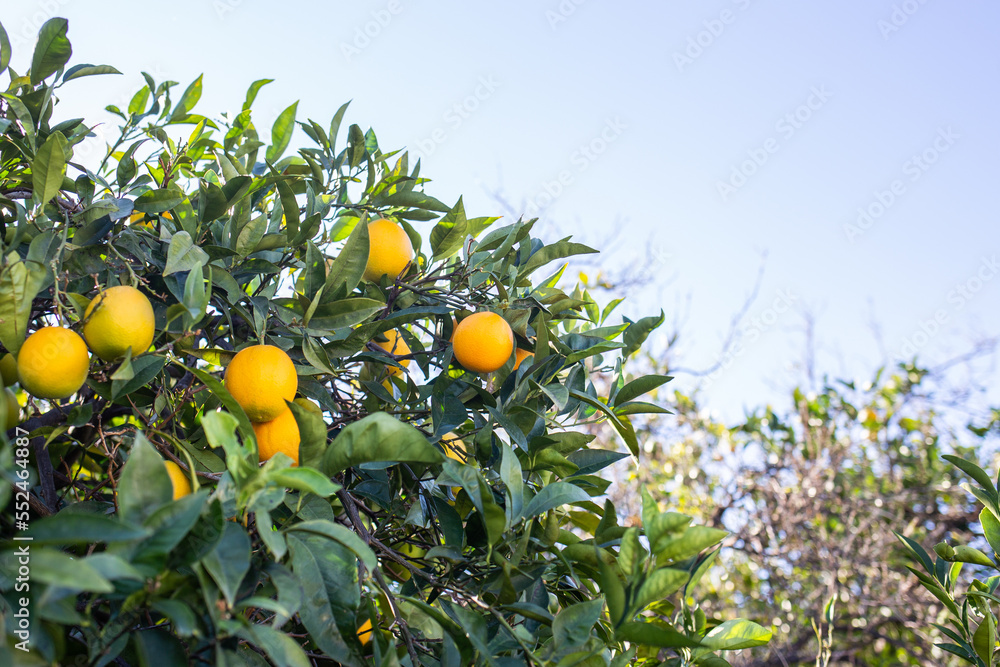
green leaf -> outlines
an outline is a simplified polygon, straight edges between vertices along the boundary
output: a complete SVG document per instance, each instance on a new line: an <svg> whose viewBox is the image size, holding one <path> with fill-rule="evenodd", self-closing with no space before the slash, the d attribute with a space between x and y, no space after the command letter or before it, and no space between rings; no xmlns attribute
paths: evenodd
<svg viewBox="0 0 1000 667"><path fill-rule="evenodd" d="M651 391L673 379L671 376L659 375L647 375L636 379L624 385L614 396L614 405L618 406Z"/></svg>
<svg viewBox="0 0 1000 667"><path fill-rule="evenodd" d="M567 482L554 482L541 489L527 505L524 510L524 518L530 519L556 507L572 503L585 502L590 500L590 495L580 487Z"/></svg>
<svg viewBox="0 0 1000 667"><path fill-rule="evenodd" d="M357 224L345 243L340 252L330 265L325 282L325 293L335 298L342 298L354 291L361 281L368 260L370 242L367 224Z"/></svg>
<svg viewBox="0 0 1000 667"><path fill-rule="evenodd" d="M638 456L638 444L634 430L626 417L620 417L613 412L608 406L596 398L584 392L576 390L570 390L570 396L587 404L595 408L606 416L616 430L622 437L633 456Z"/></svg>
<svg viewBox="0 0 1000 667"><path fill-rule="evenodd" d="M30 112L20 98L10 93L0 93L10 106L10 110L13 111L16 118L20 122L25 134L28 143L32 150L34 150L36 139L36 128L35 121Z"/></svg>
<svg viewBox="0 0 1000 667"><path fill-rule="evenodd" d="M32 545L125 542L143 539L149 536L150 530L124 523L112 517L88 513L63 511L50 517L33 522L27 535L32 537Z"/></svg>
<svg viewBox="0 0 1000 667"><path fill-rule="evenodd" d="M431 464L444 462L445 457L438 449L428 442L421 432L383 412L376 412L346 426L335 439L324 455L321 470L329 476L355 465L372 462L426 463Z"/></svg>
<svg viewBox="0 0 1000 667"><path fill-rule="evenodd" d="M467 224L467 234L474 238L500 218L499 216L495 217L480 217L468 219Z"/></svg>
<svg viewBox="0 0 1000 667"><path fill-rule="evenodd" d="M647 402L639 401L632 401L616 406L614 410L615 414L620 417L624 417L636 414L673 414L671 411L659 405Z"/></svg>
<svg viewBox="0 0 1000 667"><path fill-rule="evenodd" d="M39 149L32 163L32 173L34 197L35 203L40 206L45 206L61 189L68 159L66 138L59 132L53 132Z"/></svg>
<svg viewBox="0 0 1000 667"><path fill-rule="evenodd" d="M163 505L173 500L173 488L163 460L143 434L139 431L135 436L132 446L117 485L118 505L119 516L125 521L136 524L141 523Z"/></svg>
<svg viewBox="0 0 1000 667"><path fill-rule="evenodd" d="M604 606L604 601L601 597L593 600L582 602L565 607L555 616L552 626L553 639L556 650L563 650L585 644L590 637L592 629L599 619Z"/></svg>
<svg viewBox="0 0 1000 667"><path fill-rule="evenodd" d="M70 59L72 52L70 43L66 36L68 25L67 19L61 18L51 18L41 27L33 55L30 71L30 81L33 87L63 67Z"/></svg>
<svg viewBox="0 0 1000 667"><path fill-rule="evenodd" d="M17 252L12 252L7 258L7 263L0 268L0 342L10 352L16 355L26 337L28 324L32 311L33 300L39 293L46 281L47 271L44 265L33 261L21 261Z"/></svg>
<svg viewBox="0 0 1000 667"><path fill-rule="evenodd" d="M8 35L1 23L0 26L0 75L6 70L11 58L11 47Z"/></svg>
<svg viewBox="0 0 1000 667"><path fill-rule="evenodd" d="M462 197L460 197L456 204L433 228L430 235L431 248L435 259L443 259L449 257L462 248L467 235L468 227Z"/></svg>
<svg viewBox="0 0 1000 667"><path fill-rule="evenodd" d="M323 455L326 451L328 433L326 424L322 418L310 412L299 405L292 402L288 404L298 425L300 434L299 459L299 466L304 469L309 468L316 468L321 464ZM316 487L327 491L330 487L320 485ZM341 487L335 487L331 493L335 493Z"/></svg>
<svg viewBox="0 0 1000 667"><path fill-rule="evenodd" d="M255 251L267 231L268 223L266 216L261 215L252 219L240 232L237 239L235 249L240 256L244 258Z"/></svg>
<svg viewBox="0 0 1000 667"><path fill-rule="evenodd" d="M894 532L897 537L911 552L921 563L929 574L934 572L934 564L926 550L917 542L909 538L898 533Z"/></svg>
<svg viewBox="0 0 1000 667"><path fill-rule="evenodd" d="M202 94L202 87L203 75L199 75L185 90L181 97L174 108L170 116L171 121L182 120L194 107L200 99Z"/></svg>
<svg viewBox="0 0 1000 667"><path fill-rule="evenodd" d="M672 535L683 533L691 522L691 518L683 514L672 512L661 512L655 500L646 488L642 487L640 491L642 500L642 514L643 526L651 546L654 550L659 549L670 539Z"/></svg>
<svg viewBox="0 0 1000 667"><path fill-rule="evenodd" d="M308 520L293 524L287 530L305 532L321 535L337 542L355 554L369 571L374 571L378 566L377 558L369 546L353 531L337 523L327 520Z"/></svg>
<svg viewBox="0 0 1000 667"><path fill-rule="evenodd" d="M276 667L311 667L312 664L302 648L293 638L282 632L267 625L251 624L240 629L238 634L264 651Z"/></svg>
<svg viewBox="0 0 1000 667"><path fill-rule="evenodd" d="M637 575L642 568L647 555L639 540L640 529L636 527L628 527L621 538L618 559L618 564L628 579Z"/></svg>
<svg viewBox="0 0 1000 667"><path fill-rule="evenodd" d="M187 313L184 319L185 329L190 330L204 317L211 297L211 267L207 268L208 275L207 280L200 267L193 267L185 281L183 300ZM206 279L209 286L206 290Z"/></svg>
<svg viewBox="0 0 1000 667"><path fill-rule="evenodd" d="M166 357L149 354L145 354L139 357L130 360L132 372L132 378L125 380L112 380L112 393L113 397L127 396L136 390L148 384L159 374L166 362Z"/></svg>
<svg viewBox="0 0 1000 667"><path fill-rule="evenodd" d="M232 522L227 522L222 538L213 550L201 560L206 570L218 586L230 606L234 603L239 586L250 567L251 549L251 541L242 526Z"/></svg>
<svg viewBox="0 0 1000 667"><path fill-rule="evenodd" d="M523 473L519 460L509 445L503 442L502 449L500 471L501 481L505 484L507 501L505 510L507 526L511 526L521 519L523 511L524 495Z"/></svg>
<svg viewBox="0 0 1000 667"><path fill-rule="evenodd" d="M609 618L614 627L623 621L626 613L626 595L625 588L618 573L618 569L604 560L598 552L597 556L600 579L599 583L608 608Z"/></svg>
<svg viewBox="0 0 1000 667"><path fill-rule="evenodd" d="M219 411L211 411L201 415L200 421L210 446L214 448L222 448L226 455L226 465L234 480L240 483L253 475L256 471L255 463L257 459L256 448L251 446L256 440L251 440L244 436L244 441L241 445L234 433L240 425L239 418L227 412Z"/></svg>
<svg viewBox="0 0 1000 667"><path fill-rule="evenodd" d="M115 589L110 582L88 563L88 559L73 557L53 548L44 548L32 551L30 558L31 582L45 583L67 589L69 592L88 591L99 593L110 593ZM13 553L9 551L4 560L14 560ZM16 571L16 565L12 571Z"/></svg>
<svg viewBox="0 0 1000 667"><path fill-rule="evenodd" d="M533 382L541 390L552 400L554 406L561 411L565 409L569 401L569 389L564 385L556 382L543 386Z"/></svg>
<svg viewBox="0 0 1000 667"><path fill-rule="evenodd" d="M971 462L954 455L943 455L942 458L948 461L974 479L995 503L997 502L998 494L991 478L982 468Z"/></svg>
<svg viewBox="0 0 1000 667"><path fill-rule="evenodd" d="M266 155L267 160L273 163L277 161L286 150L290 142L295 126L295 118L298 102L296 102L280 113L272 126L271 139L271 145L267 148Z"/></svg>
<svg viewBox="0 0 1000 667"><path fill-rule="evenodd" d="M462 464L450 459L446 459L443 466L444 476L458 482L470 497L483 522L489 543L494 544L501 538L506 527L506 512L496 504L491 490L478 470L471 466Z"/></svg>
<svg viewBox="0 0 1000 667"><path fill-rule="evenodd" d="M728 535L728 531L702 526L691 526L680 537L666 540L658 540L652 544L652 553L660 563L681 561L698 554L705 549L718 543Z"/></svg>
<svg viewBox="0 0 1000 667"><path fill-rule="evenodd" d="M208 263L210 258L204 250L194 244L190 235L185 230L172 235L168 249L166 266L163 271L164 276L179 272L189 271Z"/></svg>
<svg viewBox="0 0 1000 667"><path fill-rule="evenodd" d="M110 74L121 74L123 73L113 67L106 65L101 65L97 66L88 64L81 64L73 67L66 71L62 79L64 83L74 79L88 76Z"/></svg>
<svg viewBox="0 0 1000 667"><path fill-rule="evenodd" d="M986 614L986 618L980 623L973 636L973 646L978 656L983 660L986 665L993 665L993 657L995 652L997 639L996 636L996 622L992 612Z"/></svg>
<svg viewBox="0 0 1000 667"><path fill-rule="evenodd" d="M630 324L624 333L623 340L626 346L622 354L624 358L628 358L638 350L652 331L662 325L665 319L665 313L661 310L660 316L649 316Z"/></svg>
<svg viewBox="0 0 1000 667"><path fill-rule="evenodd" d="M188 367L182 364L174 362L183 369L196 375L220 401L230 414L237 419L239 432L246 446L256 454L256 443L255 434L245 412L226 389L220 380L211 374L201 369Z"/></svg>
<svg viewBox="0 0 1000 667"><path fill-rule="evenodd" d="M570 242L568 238L543 247L536 251L518 271L518 277L522 278L527 276L537 269L552 261L577 255L597 253L598 251L582 244Z"/></svg>
<svg viewBox="0 0 1000 667"><path fill-rule="evenodd" d="M637 611L641 611L648 605L655 601L664 599L681 588L690 577L687 571L669 568L660 568L651 573L642 584L636 596L635 603Z"/></svg>
<svg viewBox="0 0 1000 667"><path fill-rule="evenodd" d="M248 89L243 107L241 108L245 111L250 109L258 94L261 88L269 83L273 82L273 79L259 79L261 80L254 81Z"/></svg>
<svg viewBox="0 0 1000 667"><path fill-rule="evenodd" d="M695 648L701 645L698 641L683 634L672 628L648 622L631 622L623 625L616 631L615 635L617 639L639 645L663 648Z"/></svg>
<svg viewBox="0 0 1000 667"><path fill-rule="evenodd" d="M273 469L268 472L267 479L280 486L313 493L320 497L328 497L334 494L342 487L312 468L302 467Z"/></svg>
<svg viewBox="0 0 1000 667"><path fill-rule="evenodd" d="M164 212L181 204L184 200L184 194L177 190L170 188L156 189L146 191L135 200L134 207L136 211L155 214Z"/></svg>
<svg viewBox="0 0 1000 667"><path fill-rule="evenodd" d="M983 532L994 553L1000 554L1000 521L990 509L984 508L980 513L979 517Z"/></svg>
<svg viewBox="0 0 1000 667"><path fill-rule="evenodd" d="M161 614L170 619L173 631L180 637L192 637L198 630L198 623L197 618L190 606L180 600L168 599L159 599L151 602L151 608L156 612Z"/></svg>
<svg viewBox="0 0 1000 667"><path fill-rule="evenodd" d="M714 650L739 650L767 644L772 636L772 631L761 626L751 621L743 619L728 620L714 628L702 639L702 645Z"/></svg>
<svg viewBox="0 0 1000 667"><path fill-rule="evenodd" d="M331 121L330 129L328 135L331 145L331 153L335 153L335 146L336 140L342 120L351 101L348 101L341 106L335 114Z"/></svg>
<svg viewBox="0 0 1000 667"><path fill-rule="evenodd" d="M164 566L163 557L170 553L188 534L196 525L208 496L208 489L202 489L196 493L187 495L160 507L145 520L144 526L152 530L152 536L137 545L132 558L133 563L151 563L157 572Z"/></svg>
<svg viewBox="0 0 1000 667"><path fill-rule="evenodd" d="M385 308L385 303L372 299L360 298L350 298L318 306L314 311L309 321L310 328L317 329L332 330L356 325L365 321L374 314Z"/></svg>
<svg viewBox="0 0 1000 667"><path fill-rule="evenodd" d="M959 562L970 563L978 565L991 567L995 565L988 556L978 549L964 545L955 546L953 556L950 560Z"/></svg>
<svg viewBox="0 0 1000 667"><path fill-rule="evenodd" d="M575 476L588 475L593 474L618 461L628 456L628 454L616 451L597 449L584 449L568 454L566 458L579 468L573 475Z"/></svg>
<svg viewBox="0 0 1000 667"><path fill-rule="evenodd" d="M473 660L475 648L470 640L472 634L469 629L461 625L439 607L430 605L418 598L401 596L399 597L415 607L438 623L446 633L446 637L450 637L460 652L460 662L454 664L465 665L475 664ZM449 603L448 610L453 612L453 608Z"/></svg>
<svg viewBox="0 0 1000 667"><path fill-rule="evenodd" d="M92 554L87 557L87 563L109 581L121 580L144 581L146 577L136 568L119 556L106 552Z"/></svg>
<svg viewBox="0 0 1000 667"><path fill-rule="evenodd" d="M407 190L393 193L388 195L375 197L372 203L377 206L391 206L413 208L417 208L445 213L449 212L453 209L435 198L420 191Z"/></svg>
<svg viewBox="0 0 1000 667"><path fill-rule="evenodd" d="M229 207L228 199L224 191L216 184L203 181L199 182L198 209L198 216L203 223L211 222L217 219L226 213Z"/></svg>
<svg viewBox="0 0 1000 667"><path fill-rule="evenodd" d="M337 595L358 586L357 560L352 565L344 559L343 548L323 536L288 534L288 542L291 553L292 570L302 586L305 596L299 615L311 638L321 650L333 659L345 665L360 666L340 633L335 618L335 611L343 610L344 600Z"/></svg>
<svg viewBox="0 0 1000 667"><path fill-rule="evenodd" d="M184 647L174 635L162 629L147 629L142 631L129 633L135 656L135 660L133 664L137 667L185 667L189 664Z"/></svg>

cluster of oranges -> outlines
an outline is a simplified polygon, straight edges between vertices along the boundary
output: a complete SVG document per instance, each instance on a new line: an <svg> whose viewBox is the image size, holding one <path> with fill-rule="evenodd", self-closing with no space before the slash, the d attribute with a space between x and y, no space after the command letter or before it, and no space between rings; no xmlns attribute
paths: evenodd
<svg viewBox="0 0 1000 667"><path fill-rule="evenodd" d="M279 452L285 453L298 465L299 456L300 432L293 413L286 403L294 399L298 385L297 373L292 361L285 351L273 345L259 344L244 348L237 353L225 370L225 384L228 391L242 408L251 422L256 436L260 461L266 461Z"/></svg>
<svg viewBox="0 0 1000 667"><path fill-rule="evenodd" d="M83 337L68 328L57 326L46 326L31 334L22 345L16 358L16 375L25 391L38 398L61 399L71 396L83 386L89 372L90 360L88 349L104 361L113 361L123 358L130 347L134 355L144 353L153 341L155 330L155 319L152 307L147 297L132 286L116 286L101 292L87 306L84 315Z"/></svg>
<svg viewBox="0 0 1000 667"><path fill-rule="evenodd" d="M464 319L455 327L452 341L455 358L466 368L474 372L487 373L498 370L515 353L515 371L532 352L515 347L514 335L509 325L500 315L490 312L478 312ZM370 245L369 258L363 275L367 280L378 281L384 276L394 279L400 276L412 262L413 246L405 230L398 224L386 219L378 219L368 224ZM410 349L397 331L386 331L387 342L376 344L395 356L404 356L410 354ZM396 376L402 374L402 369L394 365L389 371L390 375ZM399 362L403 367L409 364L410 359L403 359Z"/></svg>
<svg viewBox="0 0 1000 667"><path fill-rule="evenodd" d="M38 398L54 400L68 398L80 390L89 374L90 352L106 362L121 360L130 348L133 356L147 352L155 336L155 316L148 298L133 286L115 286L100 292L85 309L82 336L67 327L46 326L27 337L16 357L8 353L0 359L4 387L0 402L0 425L11 429L20 419L20 406L9 386L19 381L25 391ZM293 400L312 412L323 415L318 406L307 399L295 398L298 384L296 369L288 354L278 347L263 344L246 347L238 352L225 370L225 386L250 419L257 439L260 461L265 461L282 451L298 465L300 437L298 425L286 401ZM478 312L457 322L451 340L456 360L471 372L488 373L498 370L514 355L514 370L532 353L516 347L512 329L500 315L492 312ZM385 218L368 223L370 250L363 277L368 280L397 279L412 265L414 254L412 242L402 226ZM385 333L386 341L375 343L398 360L398 365L388 367L388 374L398 377L410 363L410 348L397 330L390 330ZM182 469L175 462L166 462L176 498L191 492L191 487ZM139 223L146 219L139 214L131 222Z"/></svg>

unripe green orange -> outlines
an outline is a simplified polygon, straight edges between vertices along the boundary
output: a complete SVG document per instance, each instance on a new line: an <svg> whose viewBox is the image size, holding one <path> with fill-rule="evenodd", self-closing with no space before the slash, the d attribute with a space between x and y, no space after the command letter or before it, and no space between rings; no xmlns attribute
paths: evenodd
<svg viewBox="0 0 1000 667"><path fill-rule="evenodd" d="M17 365L16 358L9 352L0 357L0 375L2 378L3 386L9 386L17 383Z"/></svg>
<svg viewBox="0 0 1000 667"><path fill-rule="evenodd" d="M321 407L310 399L302 397L297 397L293 402L304 408L307 411L323 419L323 411Z"/></svg>
<svg viewBox="0 0 1000 667"><path fill-rule="evenodd" d="M7 431L17 426L20 422L20 405L14 392L8 388L2 389L2 398L0 398L0 430Z"/></svg>

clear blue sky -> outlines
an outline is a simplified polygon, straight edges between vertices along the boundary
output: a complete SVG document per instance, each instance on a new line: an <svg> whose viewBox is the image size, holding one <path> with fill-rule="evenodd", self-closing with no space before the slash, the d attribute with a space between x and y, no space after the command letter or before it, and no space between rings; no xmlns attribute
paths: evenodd
<svg viewBox="0 0 1000 667"><path fill-rule="evenodd" d="M778 399L803 346L801 308L815 311L819 369L837 375L865 374L883 358L868 322L878 320L886 354L895 358L913 341L930 362L963 350L977 337L1000 335L1000 269L991 264L1000 251L996 206L1000 128L997 122L1000 6L984 0L954 3L913 0L854 0L838 3L780 3L751 0L673 3L564 0L487 3L372 0L354 3L187 0L151 4L115 1L24 0L0 11L15 44L15 66L23 67L39 23L52 14L68 17L75 62L111 63L127 74L101 80L105 97L95 97L93 83L65 88L63 112L100 120L106 99L124 105L141 83L139 70L183 83L205 73L201 112L236 109L253 79L276 78L257 98L258 126L267 127L281 109L298 99L300 114L326 123L341 103L353 99L346 121L375 129L383 148L406 147L422 155L430 192L448 202L463 194L470 216L502 212L490 192L500 190L518 212L543 204L540 231L549 241L562 231L594 245L613 242L608 267L647 266L660 280L633 294L626 312L636 317L664 307L669 321L683 317L680 363L701 369L715 363L726 327L753 285L762 252L767 251L766 271L742 350L704 392L710 406L733 417L745 406ZM920 327L936 317L941 321L934 336L923 337ZM859 207L873 215L858 222Z"/></svg>

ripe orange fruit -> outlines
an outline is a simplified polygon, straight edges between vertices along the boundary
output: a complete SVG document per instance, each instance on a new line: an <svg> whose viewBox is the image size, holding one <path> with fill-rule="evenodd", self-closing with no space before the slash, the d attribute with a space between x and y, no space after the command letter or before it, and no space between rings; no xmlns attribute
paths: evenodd
<svg viewBox="0 0 1000 667"><path fill-rule="evenodd" d="M292 411L287 409L274 419L266 422L253 422L252 426L256 436L260 461L263 462L268 460L280 451L294 460L294 466L298 466L299 458L300 432Z"/></svg>
<svg viewBox="0 0 1000 667"><path fill-rule="evenodd" d="M12 354L8 352L0 358L0 375L2 378L3 386L10 386L17 382L17 364L16 360Z"/></svg>
<svg viewBox="0 0 1000 667"><path fill-rule="evenodd" d="M47 399L59 399L66 398L77 392L83 385L87 377L90 361L86 343L78 334L67 328L51 326L40 329L29 336L22 345L17 358L18 377L23 388L35 397Z"/></svg>
<svg viewBox="0 0 1000 667"><path fill-rule="evenodd" d="M297 374L293 363L288 355L280 348L270 345L253 345L240 350L232 360L226 370L224 380L226 388L243 409L251 422L267 422L274 419L284 412L289 411L285 402L293 399L297 390Z"/></svg>
<svg viewBox="0 0 1000 667"><path fill-rule="evenodd" d="M409 237L401 226L391 221L384 219L378 219L368 224L370 244L369 255L364 274L365 280L378 281L384 274L394 279L402 273L413 258L414 251Z"/></svg>
<svg viewBox="0 0 1000 667"><path fill-rule="evenodd" d="M389 339L385 342L375 341L375 344L391 354L401 356L410 354L411 350L397 330L389 330L383 333ZM387 365L386 368L389 374L393 376L397 376L403 373L402 369L396 366ZM401 359L397 361L404 367L409 366L411 359Z"/></svg>
<svg viewBox="0 0 1000 667"><path fill-rule="evenodd" d="M146 214L141 212L136 211L129 216L128 223L129 225L133 225L150 230L153 228L152 222L145 220Z"/></svg>
<svg viewBox="0 0 1000 667"><path fill-rule="evenodd" d="M154 228L151 220L146 220L147 216L152 219L157 214L147 214L139 211L135 211L129 216L128 224L133 225L139 223L138 226L150 229ZM160 214L159 215L172 221L173 217L169 210Z"/></svg>
<svg viewBox="0 0 1000 667"><path fill-rule="evenodd" d="M83 327L83 335L92 351L103 360L112 361L122 358L131 346L133 358L147 351L153 340L155 332L155 316L151 305L147 297L134 287L124 285L112 287L98 294L90 303L84 313L85 323Z"/></svg>
<svg viewBox="0 0 1000 667"><path fill-rule="evenodd" d="M533 352L519 348L515 349L515 362L512 370L517 370L523 361L530 356L533 356Z"/></svg>
<svg viewBox="0 0 1000 667"><path fill-rule="evenodd" d="M458 435L452 432L450 432L440 439L444 450L447 457L464 464L470 462L470 458L464 441L460 439Z"/></svg>
<svg viewBox="0 0 1000 667"><path fill-rule="evenodd" d="M166 459L165 464L173 489L173 499L176 500L191 493L192 489L188 476L180 467L176 462Z"/></svg>
<svg viewBox="0 0 1000 667"><path fill-rule="evenodd" d="M499 315L492 312L478 312L462 320L456 328L453 345L455 358L467 369L481 373L492 372L502 367L510 357L514 349L514 337L510 325Z"/></svg>
<svg viewBox="0 0 1000 667"><path fill-rule="evenodd" d="M366 619L357 630L357 636L363 646L366 646L371 641L373 630L371 619Z"/></svg>

